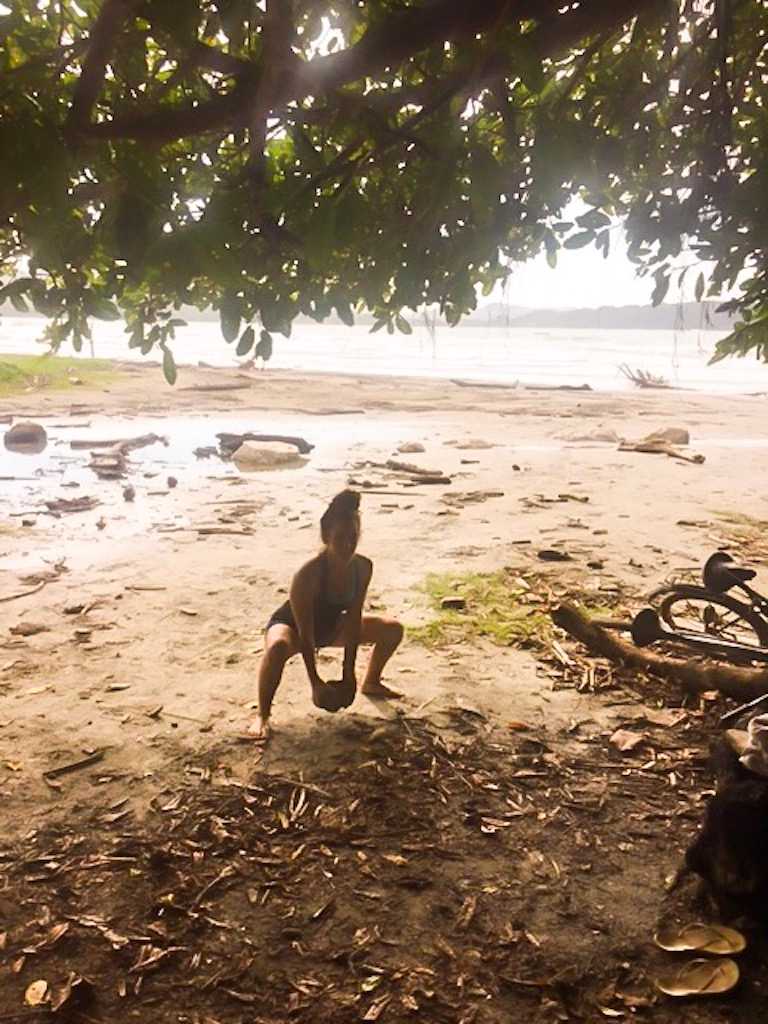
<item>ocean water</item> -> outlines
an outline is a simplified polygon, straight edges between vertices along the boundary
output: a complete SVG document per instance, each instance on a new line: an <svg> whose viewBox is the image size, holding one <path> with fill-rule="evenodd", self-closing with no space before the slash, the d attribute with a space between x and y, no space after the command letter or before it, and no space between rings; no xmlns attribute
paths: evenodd
<svg viewBox="0 0 768 1024"><path fill-rule="evenodd" d="M371 333L366 326L308 325L296 325L289 340L275 334L273 357L267 368L315 372L455 378L490 382L553 385L588 385L598 390L625 390L634 387L619 371L621 364L662 376L672 385L708 392L754 393L768 390L768 367L751 357L707 365L721 332L697 330L665 331L559 329L500 327L438 327L433 339L425 327L414 324L413 335ZM173 350L178 365L204 363L214 366L236 366L243 361L235 357L234 346L225 344L216 321L195 321L178 330ZM0 317L0 353L44 353L47 347L39 341L44 323L35 317ZM144 357L129 348L121 322L94 324L93 354L98 357L146 361L158 360L157 352ZM68 346L60 354L75 355ZM91 355L88 344L81 355Z"/></svg>

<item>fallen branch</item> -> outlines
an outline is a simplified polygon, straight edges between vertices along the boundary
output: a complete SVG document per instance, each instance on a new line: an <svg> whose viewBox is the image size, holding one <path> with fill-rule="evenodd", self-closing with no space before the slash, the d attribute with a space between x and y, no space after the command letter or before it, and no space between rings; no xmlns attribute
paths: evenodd
<svg viewBox="0 0 768 1024"><path fill-rule="evenodd" d="M703 464L706 458L700 454L690 455L681 451L668 442L657 440L645 440L637 442L621 442L618 448L619 451L655 454L665 454L670 457L695 464Z"/></svg>
<svg viewBox="0 0 768 1024"><path fill-rule="evenodd" d="M519 388L519 382L507 383L498 383L482 381L476 381L461 379L456 379L452 378L451 383L461 387L482 388L500 390L515 390Z"/></svg>
<svg viewBox="0 0 768 1024"><path fill-rule="evenodd" d="M741 668L693 659L685 660L663 656L641 648L611 635L572 605L564 604L553 609L551 615L554 623L587 646L592 652L624 665L679 683L689 692L696 693L708 690L716 690L739 701L768 694L768 670Z"/></svg>
<svg viewBox="0 0 768 1024"><path fill-rule="evenodd" d="M589 384L585 383L581 385L524 385L522 390L531 391L560 391L575 392L592 391L593 389Z"/></svg>
<svg viewBox="0 0 768 1024"><path fill-rule="evenodd" d="M240 530L221 527L193 527L192 529L196 530L199 536L225 535L242 536L253 536L253 530Z"/></svg>
<svg viewBox="0 0 768 1024"><path fill-rule="evenodd" d="M427 469L412 463L391 459L384 464L374 463L370 464L376 468L385 468L397 472L408 474L412 479L415 478L424 482L450 482L450 479L440 470Z"/></svg>
<svg viewBox="0 0 768 1024"><path fill-rule="evenodd" d="M247 389L251 389L252 383L241 383L202 384L200 384L182 387L177 390L181 391L208 392L229 391Z"/></svg>
<svg viewBox="0 0 768 1024"><path fill-rule="evenodd" d="M225 433L218 433L216 436L222 448L228 451L233 451L245 441L268 442L277 442L295 446L300 454L309 454L315 446L300 437L269 434L260 434L248 432L243 434Z"/></svg>
<svg viewBox="0 0 768 1024"><path fill-rule="evenodd" d="M168 442L166 438L156 434L151 433L132 438L113 440L74 440L70 442L71 449L91 450L96 449L107 449L112 452L123 453L160 442L167 446Z"/></svg>

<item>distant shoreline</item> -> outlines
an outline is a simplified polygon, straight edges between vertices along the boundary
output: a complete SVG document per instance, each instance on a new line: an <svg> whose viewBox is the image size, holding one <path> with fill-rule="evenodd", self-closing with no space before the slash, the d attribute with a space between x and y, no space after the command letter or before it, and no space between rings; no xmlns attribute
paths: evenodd
<svg viewBox="0 0 768 1024"><path fill-rule="evenodd" d="M590 307L570 309L534 309L522 307L506 307L500 303L487 304L465 317L453 328L441 319L433 327L439 332L470 328L477 329L571 329L598 330L729 331L734 323L733 317L715 312L719 302L698 303L690 302L682 304L666 304L655 307L634 305ZM219 317L215 310L200 311L193 307L183 307L177 314L190 323L205 322L218 323ZM10 303L0 304L0 318L46 319L34 311L23 313L14 309ZM331 316L321 323L301 315L294 322L297 326L346 327L337 317ZM370 327L375 321L371 314L361 314L355 318L355 327ZM421 314L411 314L406 317L414 328L429 329Z"/></svg>

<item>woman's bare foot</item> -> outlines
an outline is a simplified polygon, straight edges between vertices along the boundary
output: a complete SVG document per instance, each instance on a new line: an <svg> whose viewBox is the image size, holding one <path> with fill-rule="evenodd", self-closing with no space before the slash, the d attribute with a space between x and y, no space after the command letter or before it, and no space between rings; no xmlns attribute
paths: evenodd
<svg viewBox="0 0 768 1024"><path fill-rule="evenodd" d="M384 684L380 681L373 683L364 683L361 689L361 693L366 696L373 699L388 699L393 700L402 699L404 695L400 692L392 689Z"/></svg>
<svg viewBox="0 0 768 1024"><path fill-rule="evenodd" d="M265 743L269 741L273 734L272 726L269 718L263 719L260 714L255 717L246 730L246 734L258 743Z"/></svg>

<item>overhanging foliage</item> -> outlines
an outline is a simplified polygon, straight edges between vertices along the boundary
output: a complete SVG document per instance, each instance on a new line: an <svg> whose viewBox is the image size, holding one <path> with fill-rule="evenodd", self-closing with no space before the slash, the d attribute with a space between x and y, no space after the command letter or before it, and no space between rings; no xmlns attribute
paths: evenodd
<svg viewBox="0 0 768 1024"><path fill-rule="evenodd" d="M508 264L544 250L553 264L560 246L609 248L611 217L625 217L631 255L654 280L653 301L662 301L670 283L671 265L687 246L696 259L716 263L707 294L716 295L746 269L749 280L735 304L746 322L721 347L722 353L752 349L768 357L768 186L764 167L768 145L768 7L765 0L418 0L364 2L305 0L14 0L0 25L0 296L50 317L49 339L81 346L91 317L127 318L131 346L164 348L166 373L173 378L172 340L182 303L219 309L223 336L243 354L269 355L273 331L288 335L298 313L322 319L334 312L349 324L358 308L372 310L378 327L408 331L407 310L436 302L451 324L475 306L477 285L488 293L508 272ZM590 208L575 224L560 221L563 208L578 193Z"/></svg>

